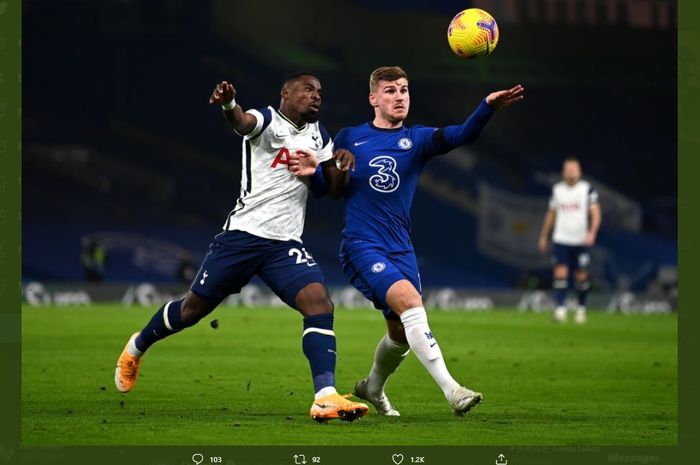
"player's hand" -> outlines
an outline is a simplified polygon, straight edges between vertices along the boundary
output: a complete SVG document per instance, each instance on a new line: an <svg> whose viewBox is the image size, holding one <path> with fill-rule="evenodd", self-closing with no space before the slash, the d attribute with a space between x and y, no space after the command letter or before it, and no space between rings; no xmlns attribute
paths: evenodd
<svg viewBox="0 0 700 465"><path fill-rule="evenodd" d="M346 149L339 149L334 152L333 157L335 161L337 168L342 171L348 171L348 169L355 170L355 157L351 152Z"/></svg>
<svg viewBox="0 0 700 465"><path fill-rule="evenodd" d="M221 83L216 86L209 100L209 104L222 105L226 104L232 101L235 97L237 92L233 85L226 81L222 81Z"/></svg>
<svg viewBox="0 0 700 465"><path fill-rule="evenodd" d="M305 149L300 149L289 153L289 157L288 170L298 177L311 176L315 173L318 163L315 153Z"/></svg>
<svg viewBox="0 0 700 465"><path fill-rule="evenodd" d="M486 97L486 102L496 110L502 109L520 101L524 98L524 94L525 88L519 84L510 89L493 92Z"/></svg>
<svg viewBox="0 0 700 465"><path fill-rule="evenodd" d="M588 232L585 241L585 245L590 247L594 245L596 240L596 235L592 232Z"/></svg>
<svg viewBox="0 0 700 465"><path fill-rule="evenodd" d="M548 249L548 241L546 237L539 239L539 249L542 254L546 254L546 253Z"/></svg>

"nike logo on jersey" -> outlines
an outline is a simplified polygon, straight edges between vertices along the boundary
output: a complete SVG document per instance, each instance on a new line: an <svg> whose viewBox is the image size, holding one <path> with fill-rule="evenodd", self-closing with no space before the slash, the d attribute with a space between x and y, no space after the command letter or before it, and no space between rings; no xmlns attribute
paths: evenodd
<svg viewBox="0 0 700 465"><path fill-rule="evenodd" d="M431 348L435 346L436 344L437 346L437 342L435 342L431 344L430 345Z"/></svg>
<svg viewBox="0 0 700 465"><path fill-rule="evenodd" d="M360 142L356 142L352 145L357 146L367 143L369 141L358 141Z"/></svg>

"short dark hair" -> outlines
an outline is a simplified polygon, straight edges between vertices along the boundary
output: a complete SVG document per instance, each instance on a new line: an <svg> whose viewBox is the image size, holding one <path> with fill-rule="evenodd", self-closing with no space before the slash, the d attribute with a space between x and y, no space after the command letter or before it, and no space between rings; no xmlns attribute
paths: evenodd
<svg viewBox="0 0 700 465"><path fill-rule="evenodd" d="M569 162L575 162L579 164L579 165L581 164L579 158L573 155L569 155L564 159L564 163Z"/></svg>
<svg viewBox="0 0 700 465"><path fill-rule="evenodd" d="M300 72L296 72L286 75L282 83L281 88L282 89L290 82L295 81L301 77L304 76L310 76L318 80L319 80L317 76L313 73L309 72L301 71Z"/></svg>
<svg viewBox="0 0 700 465"><path fill-rule="evenodd" d="M389 66L387 67L381 67L376 69L372 72L370 76L369 81L370 92L376 91L377 86L380 81L395 81L402 78L408 79L407 73L399 66Z"/></svg>

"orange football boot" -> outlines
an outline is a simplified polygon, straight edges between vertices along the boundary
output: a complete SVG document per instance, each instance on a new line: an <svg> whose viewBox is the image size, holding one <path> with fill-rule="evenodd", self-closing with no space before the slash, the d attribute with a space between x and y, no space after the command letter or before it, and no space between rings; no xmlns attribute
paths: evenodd
<svg viewBox="0 0 700 465"><path fill-rule="evenodd" d="M136 382L139 372L140 358L132 355L127 350L129 343L139 335L139 332L133 334L127 343L118 359L115 371L115 384L118 391L125 393L129 392L133 387Z"/></svg>
<svg viewBox="0 0 700 465"><path fill-rule="evenodd" d="M366 404L352 401L347 399L352 396L350 394L343 396L337 393L335 393L315 400L310 410L310 416L316 421L320 423L324 423L332 419L339 419L347 422L351 422L367 414L369 409Z"/></svg>

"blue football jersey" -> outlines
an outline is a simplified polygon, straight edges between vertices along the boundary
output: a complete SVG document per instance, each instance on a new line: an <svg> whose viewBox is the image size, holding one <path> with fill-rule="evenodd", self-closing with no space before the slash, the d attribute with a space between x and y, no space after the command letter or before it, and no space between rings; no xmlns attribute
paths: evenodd
<svg viewBox="0 0 700 465"><path fill-rule="evenodd" d="M413 250L409 234L411 227L410 212L420 175L425 164L431 157L445 152L433 139L436 128L419 126L384 129L375 127L371 122L344 129L339 132L334 142L335 149L346 148L354 154L356 161L355 171L351 171L348 185L345 191L345 227L343 231L343 247L375 246L389 252L397 252Z"/></svg>

